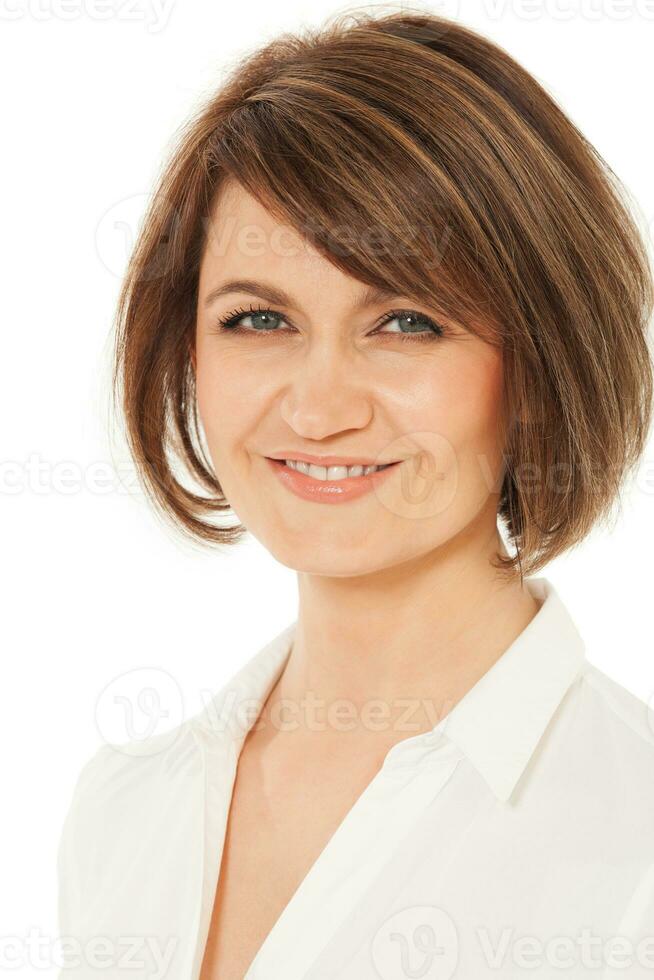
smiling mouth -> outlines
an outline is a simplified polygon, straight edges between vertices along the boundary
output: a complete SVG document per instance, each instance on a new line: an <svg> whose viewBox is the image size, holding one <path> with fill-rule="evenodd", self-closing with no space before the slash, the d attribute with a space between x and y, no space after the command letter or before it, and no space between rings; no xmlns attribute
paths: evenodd
<svg viewBox="0 0 654 980"><path fill-rule="evenodd" d="M333 482L342 481L369 476L374 473L382 471L392 466L397 465L397 461L390 463L378 465L338 465L322 466L300 460L289 459L285 460L268 457L272 463L276 464L315 480L325 482Z"/></svg>

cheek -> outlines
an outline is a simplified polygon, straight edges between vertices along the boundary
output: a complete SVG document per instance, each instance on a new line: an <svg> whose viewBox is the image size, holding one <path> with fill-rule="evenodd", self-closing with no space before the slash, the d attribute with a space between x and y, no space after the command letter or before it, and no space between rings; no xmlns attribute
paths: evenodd
<svg viewBox="0 0 654 980"><path fill-rule="evenodd" d="M216 468L229 447L238 440L239 435L247 425L249 400L242 384L242 374L236 358L222 356L219 360L214 353L203 349L201 343L198 349L196 369L196 391L198 411L212 459Z"/></svg>
<svg viewBox="0 0 654 980"><path fill-rule="evenodd" d="M500 358L487 356L469 367L468 372L464 374L456 396L456 410L454 414L451 440L456 451L460 482L469 488L469 492L483 500L491 493L499 493L504 466L503 449L502 388L503 378Z"/></svg>
<svg viewBox="0 0 654 980"><path fill-rule="evenodd" d="M467 453L481 453L494 458L501 447L502 431L502 384L503 380L501 355L484 345L474 356L470 349L461 349L439 363L435 369L414 379L412 385L411 424L416 431L432 432L449 444L458 457Z"/></svg>

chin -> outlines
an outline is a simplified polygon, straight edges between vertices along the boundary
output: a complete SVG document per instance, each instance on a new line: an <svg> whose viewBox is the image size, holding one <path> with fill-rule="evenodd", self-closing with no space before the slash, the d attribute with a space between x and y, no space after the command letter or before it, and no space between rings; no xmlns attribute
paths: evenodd
<svg viewBox="0 0 654 980"><path fill-rule="evenodd" d="M344 545L335 545L332 535L330 542L321 542L320 535L306 536L302 544L291 545L288 540L284 542L263 542L268 551L279 563L296 572L338 578L347 578L363 576L377 572L400 562L403 559L380 553L376 561L369 544L362 543L360 548Z"/></svg>

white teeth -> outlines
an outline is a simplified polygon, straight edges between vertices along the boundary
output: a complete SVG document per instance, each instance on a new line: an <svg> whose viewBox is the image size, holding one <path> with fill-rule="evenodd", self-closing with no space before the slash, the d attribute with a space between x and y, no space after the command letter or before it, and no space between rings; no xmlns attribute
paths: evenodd
<svg viewBox="0 0 654 980"><path fill-rule="evenodd" d="M333 466L325 467L307 463L303 461L285 460L285 465L315 479L325 481L339 480L368 474L377 470L384 469L387 464L380 466L376 466L372 465L368 466L357 465L353 466Z"/></svg>

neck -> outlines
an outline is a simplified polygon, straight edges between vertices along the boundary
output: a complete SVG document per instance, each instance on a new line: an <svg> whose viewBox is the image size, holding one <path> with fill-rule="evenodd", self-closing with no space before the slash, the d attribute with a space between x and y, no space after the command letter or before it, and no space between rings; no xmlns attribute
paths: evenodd
<svg viewBox="0 0 654 980"><path fill-rule="evenodd" d="M293 648L284 669L265 705L264 716L286 705L286 710L274 716L292 719L294 732L327 733L321 744L328 747L339 734L341 745L360 735L385 749L401 739L431 729L511 645L538 611L539 605L517 576L508 579L489 563L493 554L506 554L496 529L484 549L449 548L359 577L330 577L303 573L299 575L299 610Z"/></svg>

